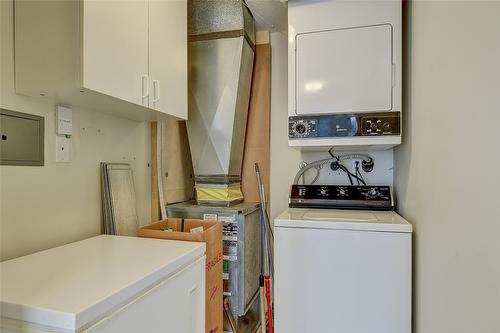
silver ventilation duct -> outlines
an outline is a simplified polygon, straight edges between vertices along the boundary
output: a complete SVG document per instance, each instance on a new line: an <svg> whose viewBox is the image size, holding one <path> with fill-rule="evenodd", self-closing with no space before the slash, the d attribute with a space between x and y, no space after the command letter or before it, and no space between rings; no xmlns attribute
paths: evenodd
<svg viewBox="0 0 500 333"><path fill-rule="evenodd" d="M241 195L239 187L240 180L253 66L255 41L254 20L251 13L242 1L226 0L194 0L189 2L188 13L189 17L188 24L189 43L188 52L189 73L188 79L189 113L187 127L199 204L210 200L200 199L200 188L232 188L231 198L221 198L221 204L241 201L240 195L234 195L236 187Z"/></svg>

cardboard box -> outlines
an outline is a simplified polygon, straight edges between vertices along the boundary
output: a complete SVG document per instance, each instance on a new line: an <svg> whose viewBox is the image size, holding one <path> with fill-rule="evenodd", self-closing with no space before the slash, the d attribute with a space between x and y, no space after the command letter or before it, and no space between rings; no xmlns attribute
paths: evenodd
<svg viewBox="0 0 500 333"><path fill-rule="evenodd" d="M179 219L171 218L141 227L138 231L138 236L143 237L185 241L206 242L206 312L205 333L221 333L223 328L223 295L222 252L223 248L222 241L222 223L215 221L210 221L190 219ZM203 227L203 233L190 233L192 228ZM166 228L170 228L174 231L162 231Z"/></svg>

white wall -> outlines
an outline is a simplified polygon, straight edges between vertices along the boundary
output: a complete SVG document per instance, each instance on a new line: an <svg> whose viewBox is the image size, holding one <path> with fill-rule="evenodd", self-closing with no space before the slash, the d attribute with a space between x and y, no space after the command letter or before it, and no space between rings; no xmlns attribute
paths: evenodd
<svg viewBox="0 0 500 333"><path fill-rule="evenodd" d="M288 133L287 86L288 82L287 75L288 69L287 61L288 39L286 33L277 32L271 33L272 58L271 93L271 157L270 198L270 216L271 220L288 208L288 199L290 187L302 161L309 162L330 157L327 152L301 152L293 148L288 147ZM363 173L368 184L385 185L392 185L393 179L393 149L382 151L360 152L368 154L374 158L375 162L374 170L370 173ZM328 168L323 168L316 184L348 184L348 178L344 173L334 172ZM308 179L313 179L315 171L311 170L308 174ZM353 167L346 162L345 165L354 171ZM344 154L349 152L343 151L337 153Z"/></svg>
<svg viewBox="0 0 500 333"><path fill-rule="evenodd" d="M500 1L415 1L407 4L411 9L407 16L406 51L406 91L404 112L406 128L403 145L395 150L395 182L400 203L399 212L414 224L414 333L500 333L500 178L498 170L500 163L500 140L498 134L500 123Z"/></svg>
<svg viewBox="0 0 500 333"><path fill-rule="evenodd" d="M0 236L1 246L0 261L96 235L101 231L101 208L99 163L102 161L131 163L134 173L139 215L142 223L149 221L150 206L149 171L149 124L130 121L85 110L75 109L73 114L72 163L55 163L54 105L37 102L27 97L16 95L14 91L13 58L13 22L12 1L1 0L1 13L1 97L0 104L2 108L39 115L45 117L45 167L0 166Z"/></svg>
<svg viewBox="0 0 500 333"><path fill-rule="evenodd" d="M271 65L271 121L270 126L271 130L270 141L270 194L269 198L270 202L270 219L272 220L288 207L288 197L289 187L298 169L301 158L299 151L288 147L288 137L287 84L287 55L288 41L286 33L278 32L273 32L271 35L272 60Z"/></svg>

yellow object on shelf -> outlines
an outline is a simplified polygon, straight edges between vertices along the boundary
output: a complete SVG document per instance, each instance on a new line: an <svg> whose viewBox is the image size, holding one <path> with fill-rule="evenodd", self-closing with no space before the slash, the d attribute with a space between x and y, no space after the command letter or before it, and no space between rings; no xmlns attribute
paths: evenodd
<svg viewBox="0 0 500 333"><path fill-rule="evenodd" d="M197 200L207 202L232 202L244 199L243 198L243 195L240 187L220 188L209 188L197 187L196 190Z"/></svg>

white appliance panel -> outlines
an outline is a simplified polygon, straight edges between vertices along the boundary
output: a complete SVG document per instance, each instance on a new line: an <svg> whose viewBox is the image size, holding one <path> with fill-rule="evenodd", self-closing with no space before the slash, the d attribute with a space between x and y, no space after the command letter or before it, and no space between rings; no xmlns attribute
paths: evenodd
<svg viewBox="0 0 500 333"><path fill-rule="evenodd" d="M390 24L324 31L300 34L296 35L296 112L301 115L312 114L323 114L361 112L390 111L392 107L392 28Z"/></svg>
<svg viewBox="0 0 500 333"><path fill-rule="evenodd" d="M376 231L395 232L412 232L412 225L400 216L392 211L365 211L353 210L319 209L289 208L275 219L274 227L304 228L343 230Z"/></svg>
<svg viewBox="0 0 500 333"><path fill-rule="evenodd" d="M122 333L155 332L198 333L203 333L205 328L205 259L201 258L189 267L184 269L123 307L100 321L94 326L85 331L89 333Z"/></svg>
<svg viewBox="0 0 500 333"><path fill-rule="evenodd" d="M300 228L276 227L275 232L275 320L276 333L318 333L331 332L354 333L411 333L411 233L401 233L343 230L308 229Z"/></svg>

